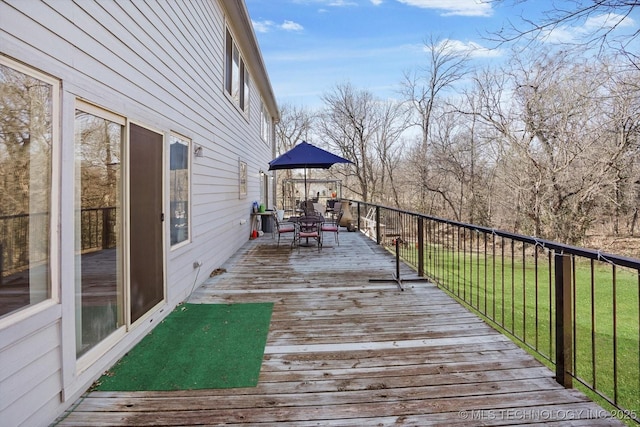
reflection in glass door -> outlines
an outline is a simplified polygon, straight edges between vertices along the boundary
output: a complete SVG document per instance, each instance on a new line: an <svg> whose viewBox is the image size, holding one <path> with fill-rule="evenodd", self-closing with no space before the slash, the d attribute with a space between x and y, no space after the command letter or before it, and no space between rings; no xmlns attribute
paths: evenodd
<svg viewBox="0 0 640 427"><path fill-rule="evenodd" d="M122 169L121 164L124 123L119 117L82 103L75 117L76 203L75 226L76 230L76 353L78 357L84 354L124 324L124 303L122 257L123 242L121 230L122 218Z"/></svg>
<svg viewBox="0 0 640 427"><path fill-rule="evenodd" d="M59 83L55 80L8 60L0 55L0 152L0 317L7 316L16 311L51 298L50 246L52 169L52 148L57 140L58 95Z"/></svg>

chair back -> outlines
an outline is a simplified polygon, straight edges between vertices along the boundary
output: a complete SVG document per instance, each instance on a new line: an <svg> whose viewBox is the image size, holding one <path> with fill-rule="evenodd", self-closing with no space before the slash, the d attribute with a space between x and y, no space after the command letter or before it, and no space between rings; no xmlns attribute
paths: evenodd
<svg viewBox="0 0 640 427"><path fill-rule="evenodd" d="M275 228L276 232L281 233L292 232L295 228L292 223L291 223L287 221L280 221L276 212L273 213L273 217L275 224Z"/></svg>
<svg viewBox="0 0 640 427"><path fill-rule="evenodd" d="M305 215L309 215L314 213L313 212L315 211L314 203L310 200L305 202L304 201L303 208Z"/></svg>
<svg viewBox="0 0 640 427"><path fill-rule="evenodd" d="M272 215L273 215L274 224L275 224L277 230L280 226L280 221L278 215L276 211L274 211Z"/></svg>
<svg viewBox="0 0 640 427"><path fill-rule="evenodd" d="M323 216L326 210L326 205L321 203L313 203L314 207L314 211L321 214Z"/></svg>

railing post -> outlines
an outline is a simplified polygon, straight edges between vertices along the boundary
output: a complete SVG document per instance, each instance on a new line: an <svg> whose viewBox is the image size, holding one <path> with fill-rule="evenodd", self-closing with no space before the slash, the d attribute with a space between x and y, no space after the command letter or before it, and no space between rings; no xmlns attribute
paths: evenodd
<svg viewBox="0 0 640 427"><path fill-rule="evenodd" d="M378 245L381 243L382 239L380 229L380 222L381 224L380 215L380 208L377 204L376 207L375 217L376 225L376 241Z"/></svg>
<svg viewBox="0 0 640 427"><path fill-rule="evenodd" d="M556 339L555 345L556 373L556 381L567 388L572 388L572 378L570 374L573 370L572 365L573 360L572 355L572 344L573 340L572 333L571 298L572 294L571 289L572 283L571 256L556 252L555 255L555 301L556 321L555 325Z"/></svg>
<svg viewBox="0 0 640 427"><path fill-rule="evenodd" d="M418 247L418 275L423 278L424 274L424 225L422 217L418 217L417 231L418 235L417 243Z"/></svg>
<svg viewBox="0 0 640 427"><path fill-rule="evenodd" d="M108 208L101 208L102 216L102 249L108 249L110 245L109 236L110 238L109 231L109 221Z"/></svg>
<svg viewBox="0 0 640 427"><path fill-rule="evenodd" d="M362 230L361 225L361 204L359 200L357 203L357 228L358 230Z"/></svg>

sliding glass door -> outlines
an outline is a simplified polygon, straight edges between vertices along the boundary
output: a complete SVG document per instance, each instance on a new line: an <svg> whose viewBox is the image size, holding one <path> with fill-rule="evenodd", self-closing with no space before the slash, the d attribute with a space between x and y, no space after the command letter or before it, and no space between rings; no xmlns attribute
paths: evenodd
<svg viewBox="0 0 640 427"><path fill-rule="evenodd" d="M76 353L78 357L90 350L125 323L124 310L124 291L122 218L123 214L122 191L123 174L122 157L125 123L123 118L81 103L76 111L75 124L76 194L76 213L75 218L76 240L75 248L76 264Z"/></svg>

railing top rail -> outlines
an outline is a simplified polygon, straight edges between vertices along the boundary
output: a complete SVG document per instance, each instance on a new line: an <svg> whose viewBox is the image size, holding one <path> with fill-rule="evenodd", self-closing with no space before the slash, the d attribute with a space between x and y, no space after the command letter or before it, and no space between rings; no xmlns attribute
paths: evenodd
<svg viewBox="0 0 640 427"><path fill-rule="evenodd" d="M613 264L630 268L640 270L640 259L608 253L598 250L589 249L560 243L532 236L528 236L478 225L464 223L432 216L416 212L391 207L373 203L348 199L353 203L361 203L382 208L400 213L423 218L428 220L463 228L478 232L484 233L523 242L541 247L562 254L566 254L575 255L590 259L607 262Z"/></svg>

